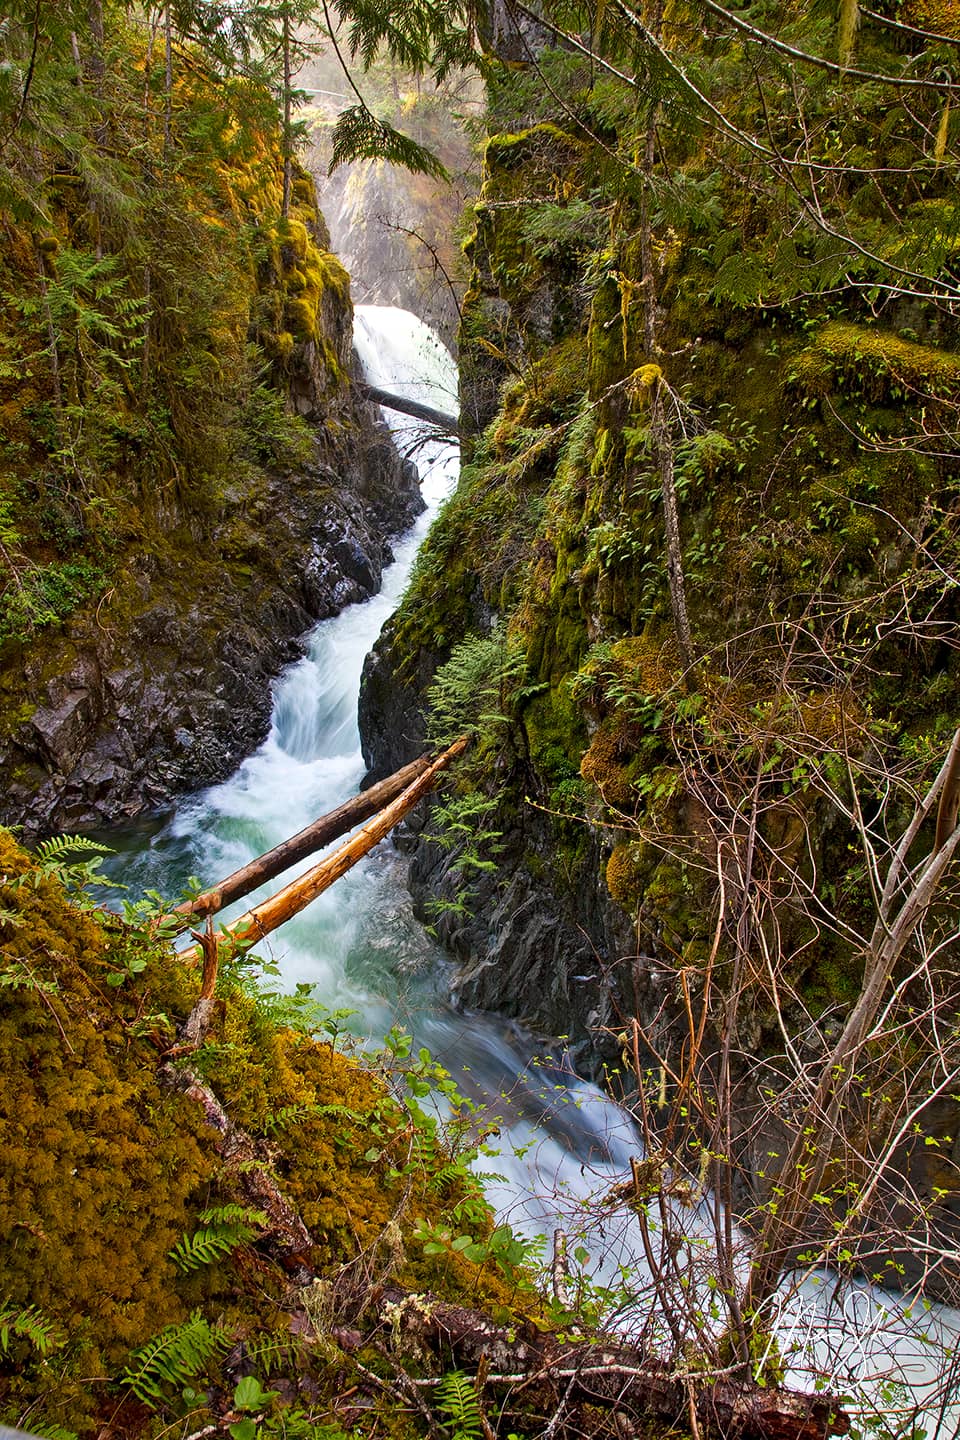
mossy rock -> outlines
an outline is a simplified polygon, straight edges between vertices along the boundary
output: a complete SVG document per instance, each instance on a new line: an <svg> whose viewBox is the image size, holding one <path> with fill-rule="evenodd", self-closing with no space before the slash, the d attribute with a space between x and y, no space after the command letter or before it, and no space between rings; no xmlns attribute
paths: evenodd
<svg viewBox="0 0 960 1440"><path fill-rule="evenodd" d="M631 778L629 766L632 752L621 721L615 718L606 718L598 727L581 761L580 775L595 786L605 804L615 809L630 813L636 804L637 794Z"/></svg>
<svg viewBox="0 0 960 1440"><path fill-rule="evenodd" d="M3 1307L41 1322L51 1340L46 1354L17 1332L0 1357L0 1415L14 1420L30 1407L34 1418L86 1433L98 1428L117 1402L104 1388L138 1346L195 1311L224 1326L230 1341L252 1341L275 1323L289 1285L285 1272L251 1244L190 1274L177 1269L170 1254L209 1204L244 1203L243 1173L224 1160L200 1108L162 1083L161 1060L198 995L198 977L167 950L116 921L80 909L0 830L0 1237ZM516 1288L490 1267L473 1264L457 1254L426 1256L414 1230L454 1225L450 1215L469 1194L478 1238L491 1228L473 1180L455 1166L432 1128L419 1130L381 1078L327 1044L286 1026L237 969L221 967L217 1015L208 1042L189 1060L255 1145L269 1145L271 1168L282 1189L313 1230L315 1268L329 1276L360 1261L422 1290L432 1285L446 1298L510 1311ZM125 1433L145 1433L150 1418L144 1414Z"/></svg>
<svg viewBox="0 0 960 1440"><path fill-rule="evenodd" d="M873 400L897 397L914 390L931 397L955 398L960 391L960 355L934 347L915 343L890 332L862 325L833 321L818 331L814 342L797 357L793 366L792 383L806 395L820 397L832 394L841 387L850 387Z"/></svg>
<svg viewBox="0 0 960 1440"><path fill-rule="evenodd" d="M605 871L606 885L611 898L629 914L635 917L643 898L645 884L657 863L659 853L650 842L642 840L630 840L618 842L609 856Z"/></svg>

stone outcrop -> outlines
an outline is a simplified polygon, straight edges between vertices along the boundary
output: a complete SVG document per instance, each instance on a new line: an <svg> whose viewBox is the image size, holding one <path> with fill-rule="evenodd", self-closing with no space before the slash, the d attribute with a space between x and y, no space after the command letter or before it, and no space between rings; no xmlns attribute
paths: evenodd
<svg viewBox="0 0 960 1440"><path fill-rule="evenodd" d="M375 593L391 553L389 537L405 529L422 507L415 466L401 459L373 407L349 396L340 400L341 427L333 440L318 431L316 459L293 474L275 475L255 498L245 493L225 507L210 542L209 563L198 565L195 548L134 555L93 613L79 614L60 634L44 637L3 680L20 717L0 744L0 818L32 835L97 826L161 807L173 796L224 778L267 733L271 708L270 681L301 649L300 637L311 624Z"/></svg>

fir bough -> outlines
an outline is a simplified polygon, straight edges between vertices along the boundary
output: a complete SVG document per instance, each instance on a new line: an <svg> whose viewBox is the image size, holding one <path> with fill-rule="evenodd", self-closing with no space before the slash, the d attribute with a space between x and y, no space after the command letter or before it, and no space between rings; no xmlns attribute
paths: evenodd
<svg viewBox="0 0 960 1440"><path fill-rule="evenodd" d="M443 180L448 178L446 169L438 158L429 150L376 116L364 105L358 104L347 109L339 116L334 129L330 173L343 164L362 159L382 160L409 170Z"/></svg>

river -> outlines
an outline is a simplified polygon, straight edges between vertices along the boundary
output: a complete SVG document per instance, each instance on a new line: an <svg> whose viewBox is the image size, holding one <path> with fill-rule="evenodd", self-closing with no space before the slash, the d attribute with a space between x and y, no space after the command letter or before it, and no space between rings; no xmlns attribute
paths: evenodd
<svg viewBox="0 0 960 1440"><path fill-rule="evenodd" d="M668 1341L663 1317L651 1319L650 1275L636 1218L628 1208L598 1204L623 1177L640 1148L629 1119L594 1088L569 1074L524 1034L489 1016L456 1013L447 1002L448 961L411 914L400 857L387 842L257 950L276 962L284 986L307 985L328 1008L353 1012L345 1024L376 1040L398 1023L452 1071L465 1092L493 1109L500 1127L499 1157L484 1159L487 1192L499 1215L528 1237L564 1232L574 1259L572 1284L609 1290L618 1328ZM426 511L397 545L380 594L315 626L304 653L276 682L270 735L230 779L184 801L164 823L124 832L110 868L133 895L151 888L175 896L193 875L211 885L356 792L364 772L357 726L357 698L363 661L404 589L417 549L459 472L456 446L425 439L415 421L388 418L400 448L411 451L419 467ZM910 1313L899 1298L864 1284L839 1286L831 1275L814 1272L778 1300L777 1334L793 1382L806 1387L821 1383L857 1396L862 1432L908 1436L915 1421L943 1440L957 1432L958 1409L952 1397L939 1414L933 1393L959 1329L956 1313L918 1303ZM454 362L428 328L404 311L358 306L355 330L357 351L369 383L449 411L458 405ZM708 1273L713 1219L706 1202L682 1219L694 1273Z"/></svg>

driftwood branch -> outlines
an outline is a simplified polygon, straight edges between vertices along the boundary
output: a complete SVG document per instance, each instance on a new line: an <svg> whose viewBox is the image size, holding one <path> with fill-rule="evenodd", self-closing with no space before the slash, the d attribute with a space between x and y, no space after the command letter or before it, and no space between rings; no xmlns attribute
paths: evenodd
<svg viewBox="0 0 960 1440"><path fill-rule="evenodd" d="M236 900L242 898L306 857L345 835L357 825L376 814L430 767L430 757L423 756L317 819L295 835L249 863L172 912L181 921L180 930L186 930L194 917L203 917L221 910Z"/></svg>
<svg viewBox="0 0 960 1440"><path fill-rule="evenodd" d="M552 1412L561 1394L567 1406L587 1406L640 1422L684 1426L694 1415L701 1437L736 1437L740 1440L822 1440L849 1432L850 1421L833 1396L762 1387L728 1375L676 1374L652 1361L633 1347L594 1340L561 1339L530 1326L501 1326L482 1312L440 1301L432 1296L416 1296L392 1286L376 1289L362 1319L365 1328L376 1322L393 1328L412 1353L435 1352L445 1364L476 1372L485 1368L485 1383L524 1405L534 1404L539 1394ZM356 1330L338 1329L334 1336L345 1350L368 1343Z"/></svg>
<svg viewBox="0 0 960 1440"><path fill-rule="evenodd" d="M203 959L201 992L190 1014L179 1031L178 1043L163 1054L167 1061L199 1050L205 1038L214 1014L216 984L219 967L219 947L213 924L213 917L209 915L204 931L190 931L199 946Z"/></svg>
<svg viewBox="0 0 960 1440"><path fill-rule="evenodd" d="M237 945L255 944L298 913L340 878L389 833L433 786L440 773L465 751L467 740L463 737L447 750L395 799L333 854L224 928L220 933L220 943L228 942ZM198 944L184 950L181 957L188 963L198 961L202 956L202 947Z"/></svg>

